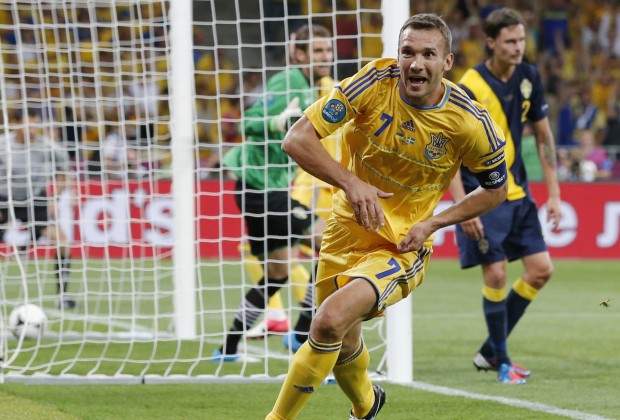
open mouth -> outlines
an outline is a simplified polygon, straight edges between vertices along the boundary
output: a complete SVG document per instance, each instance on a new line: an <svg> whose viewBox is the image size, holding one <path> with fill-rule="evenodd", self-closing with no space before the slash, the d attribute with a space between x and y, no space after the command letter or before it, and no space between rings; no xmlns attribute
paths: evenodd
<svg viewBox="0 0 620 420"><path fill-rule="evenodd" d="M409 76L409 80L412 85L417 86L424 84L427 80L426 78L422 77L415 76L411 76L410 78Z"/></svg>

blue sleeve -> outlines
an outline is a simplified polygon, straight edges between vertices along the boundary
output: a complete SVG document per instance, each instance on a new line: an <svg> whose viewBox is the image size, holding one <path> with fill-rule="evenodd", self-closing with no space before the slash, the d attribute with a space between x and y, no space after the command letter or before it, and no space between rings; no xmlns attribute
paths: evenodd
<svg viewBox="0 0 620 420"><path fill-rule="evenodd" d="M532 85L531 107L527 115L528 120L532 122L536 122L541 120L548 116L549 108L544 95L544 87L539 73L535 67L531 66L531 75L533 86Z"/></svg>

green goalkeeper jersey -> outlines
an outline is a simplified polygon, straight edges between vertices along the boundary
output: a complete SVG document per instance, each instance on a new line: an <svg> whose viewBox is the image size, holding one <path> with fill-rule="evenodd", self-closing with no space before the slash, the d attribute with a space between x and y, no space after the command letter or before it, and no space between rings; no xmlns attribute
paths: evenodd
<svg viewBox="0 0 620 420"><path fill-rule="evenodd" d="M224 157L223 164L249 187L257 190L280 188L287 188L293 180L297 170L297 166L281 148L284 133L270 129L270 121L285 110L289 102L299 96L299 106L303 110L313 103L317 97L308 80L299 68L293 68L276 73L268 81L263 98L256 103L245 112L241 127L246 136L244 143L231 149Z"/></svg>

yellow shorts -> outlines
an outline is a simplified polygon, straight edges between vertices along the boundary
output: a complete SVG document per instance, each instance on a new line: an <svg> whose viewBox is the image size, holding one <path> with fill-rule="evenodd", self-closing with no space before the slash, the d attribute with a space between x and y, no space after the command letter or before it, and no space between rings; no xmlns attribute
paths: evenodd
<svg viewBox="0 0 620 420"><path fill-rule="evenodd" d="M383 315L386 308L396 303L409 295L413 289L422 283L429 263L432 247L422 247L417 252L399 253L395 244L375 232L368 232L354 221L340 219L332 216L328 221L324 234L318 266L316 296L318 305L337 290L356 278L364 278L375 288L377 299L377 308L367 319Z"/></svg>

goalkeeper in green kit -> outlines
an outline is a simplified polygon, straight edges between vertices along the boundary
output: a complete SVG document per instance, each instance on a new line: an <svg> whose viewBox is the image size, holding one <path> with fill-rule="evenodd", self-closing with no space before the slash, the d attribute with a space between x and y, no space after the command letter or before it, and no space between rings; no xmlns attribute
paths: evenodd
<svg viewBox="0 0 620 420"><path fill-rule="evenodd" d="M327 28L319 25L304 26L296 31L292 56L295 66L275 74L268 80L263 98L245 112L242 128L246 136L244 143L232 149L224 156L223 165L237 177L235 200L245 220L251 252L255 256L266 262L266 273L256 286L249 290L242 301L223 345L213 353L212 361L235 361L241 358L237 348L243 333L251 327L264 312L267 301L288 281L289 271L290 247L309 235L315 219L313 212L309 207L291 197L290 187L297 172L296 164L281 149L281 144L287 130L296 119L302 116L302 111L316 100L319 80L330 75L333 63L332 35ZM312 315L313 287L309 286L303 302L299 320L295 327L296 331L308 332ZM294 351L302 343L289 343Z"/></svg>

